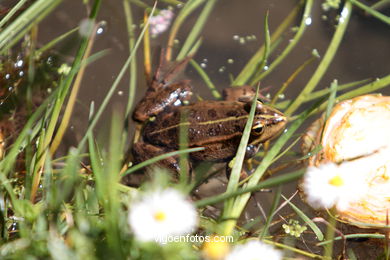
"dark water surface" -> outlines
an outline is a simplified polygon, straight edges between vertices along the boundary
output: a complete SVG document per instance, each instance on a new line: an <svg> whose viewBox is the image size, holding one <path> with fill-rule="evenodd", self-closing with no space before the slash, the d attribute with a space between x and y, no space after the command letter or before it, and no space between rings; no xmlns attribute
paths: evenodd
<svg viewBox="0 0 390 260"><path fill-rule="evenodd" d="M225 0L217 3L202 33L203 42L194 59L199 63L206 61L206 70L215 85L221 89L229 85L229 73L236 76L262 43L263 39L264 15L269 9L269 24L271 34L299 1L289 1ZM328 71L320 83L319 88L328 87L333 79L338 79L340 84L367 78L381 77L389 73L390 63L390 28L383 23L355 9L345 36L338 52ZM95 44L94 51L109 49L110 53L90 66L83 81L79 97L81 103L78 107L77 121L85 121L90 102L94 100L97 106L105 96L112 83L129 54L126 27L122 1L103 1L98 20L107 22L103 33L98 36ZM321 9L320 1L315 1L312 13L312 22L297 46L278 68L262 81L262 87L269 86L271 94L275 92L300 64L309 58L313 49L317 49L319 53L323 55L333 35L336 11L326 13ZM76 27L87 14L85 7L79 1L71 0L63 3L50 17L45 20L40 28L40 40L45 42L69 29ZM294 98L300 90L306 83L316 68L318 61L307 68L292 84L286 94L286 98ZM206 98L212 98L203 82L192 68L188 66L186 76L193 81L194 91ZM121 84L112 102L113 106L125 107L128 94L128 74ZM138 88L136 94L136 101L144 94L146 85L142 69L142 59L141 54L139 58ZM183 43L199 13L194 13L188 19L179 34L178 38ZM275 58L287 44L288 39L293 37L294 33L287 33L284 41L270 57L269 63ZM167 33L152 40L152 47L165 47ZM244 45L233 39L234 35L242 37L256 35L256 40L247 41ZM134 6L133 11L136 21L141 22L143 11L140 7ZM323 20L322 15L327 15L329 20ZM299 16L296 22L297 26L301 18ZM229 58L233 60L233 64L228 63ZM224 72L220 72L221 67L225 67Z"/></svg>
<svg viewBox="0 0 390 260"><path fill-rule="evenodd" d="M203 42L194 59L200 63L205 63L207 72L215 85L221 89L229 85L229 73L236 76L262 43L264 17L268 9L271 34L299 1L224 0L217 3L202 33ZM390 73L390 28L383 23L365 14L359 10L354 9L347 31L337 54L326 74L317 88L328 87L333 79L338 79L340 84L363 79L382 77ZM90 101L94 101L97 108L103 99L129 54L126 27L122 0L103 1L98 20L106 22L103 33L97 36L94 51L109 49L108 55L90 65L83 80L77 107L72 120L70 145L83 135L87 120ZM262 81L262 87L270 86L269 93L274 93L301 64L310 57L313 49L317 49L319 53L323 55L333 35L336 11L325 13L320 6L321 1L315 1L311 18L311 23L298 45L277 69ZM63 3L49 18L45 19L40 28L40 41L45 42L76 26L88 15L81 1L69 0ZM105 133L113 108L125 109L128 95L128 74L122 82L107 111L97 129ZM309 66L292 84L286 93L286 99L295 98L317 67L318 60ZM192 82L195 93L207 98L212 98L204 83L189 65L185 74ZM142 56L139 54L137 101L144 93L146 86L142 69ZM179 33L178 39L183 43L199 13L193 13ZM223 177L211 181L212 188L201 192L202 196L224 190ZM257 203L251 203L244 217L250 219L261 215ZM266 212L273 197L272 193L261 193L256 198L264 205ZM361 259L371 259L376 252L364 249L361 244L352 244L348 246L360 248ZM285 35L285 40L270 57L269 62L273 61L286 45L288 41L294 34L290 32ZM167 33L152 40L152 47L165 47ZM235 35L242 37L256 35L256 40L247 40L244 45L233 39ZM296 183L283 188L283 194L288 197L296 191ZM141 22L143 11L140 7L133 6L135 21ZM72 49L61 52L64 59L69 61L76 45ZM69 46L70 40L61 47ZM301 18L299 16L296 22L297 26ZM179 9L173 9L177 15ZM322 19L325 14L329 19ZM227 61L233 59L232 65ZM226 67L224 71L220 71L222 67ZM366 247L371 246L365 242ZM165 5L159 5L160 9ZM381 93L389 93L388 90Z"/></svg>

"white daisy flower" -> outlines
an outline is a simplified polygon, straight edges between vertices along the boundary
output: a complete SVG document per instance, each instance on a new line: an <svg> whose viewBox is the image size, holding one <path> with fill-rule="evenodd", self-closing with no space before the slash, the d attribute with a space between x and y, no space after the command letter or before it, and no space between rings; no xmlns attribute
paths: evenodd
<svg viewBox="0 0 390 260"><path fill-rule="evenodd" d="M130 225L137 239L144 242L153 241L161 243L165 243L172 236L177 236L187 234L193 232L197 225L198 219L196 210L192 203L187 200L184 196L176 190L172 189L166 189L164 190L159 190L146 194L139 200L135 202L131 205L128 220Z"/></svg>
<svg viewBox="0 0 390 260"><path fill-rule="evenodd" d="M281 260L283 256L281 251L275 249L271 246L262 242L256 240L252 240L244 244L235 246L225 259L226 260L243 260L241 259L250 260Z"/></svg>
<svg viewBox="0 0 390 260"><path fill-rule="evenodd" d="M345 162L339 165L332 163L327 163L323 164L318 167L309 167L306 172L303 185L304 191L307 196L306 201L314 208L324 208L328 209L334 206L339 210L344 210L348 207L350 203L355 201L365 194L367 187L364 173L367 167L360 161L352 161L350 162Z"/></svg>

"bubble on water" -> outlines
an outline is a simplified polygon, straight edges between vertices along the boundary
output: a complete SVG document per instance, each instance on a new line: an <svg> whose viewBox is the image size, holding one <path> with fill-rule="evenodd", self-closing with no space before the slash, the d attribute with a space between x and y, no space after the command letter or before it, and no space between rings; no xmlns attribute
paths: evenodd
<svg viewBox="0 0 390 260"><path fill-rule="evenodd" d="M24 60L18 60L15 64L14 66L16 67L20 67L18 68L22 67L24 62L22 61Z"/></svg>
<svg viewBox="0 0 390 260"><path fill-rule="evenodd" d="M12 223L11 227L11 231L15 231L17 228L17 223L15 222L13 223Z"/></svg>
<svg viewBox="0 0 390 260"><path fill-rule="evenodd" d="M238 41L240 38L240 36L238 35L234 35L233 38L233 40Z"/></svg>
<svg viewBox="0 0 390 260"><path fill-rule="evenodd" d="M223 66L221 67L220 67L218 71L220 72L218 73L222 73L227 69L225 68L227 67Z"/></svg>
<svg viewBox="0 0 390 260"><path fill-rule="evenodd" d="M11 77L9 73L8 72L5 76L6 81L7 80L11 78L9 77Z"/></svg>
<svg viewBox="0 0 390 260"><path fill-rule="evenodd" d="M73 126L75 125L71 125L70 127L70 131L71 129L73 131L75 127Z"/></svg>
<svg viewBox="0 0 390 260"><path fill-rule="evenodd" d="M180 3L175 6L180 9L181 8L183 7L183 3Z"/></svg>
<svg viewBox="0 0 390 260"><path fill-rule="evenodd" d="M229 64L233 64L234 62L234 60L230 58L230 59L227 60L228 65Z"/></svg>
<svg viewBox="0 0 390 260"><path fill-rule="evenodd" d="M312 24L312 18L311 17L307 17L305 20L305 25L308 26Z"/></svg>
<svg viewBox="0 0 390 260"><path fill-rule="evenodd" d="M266 71L269 69L269 65L268 67L267 65L263 67L263 70Z"/></svg>
<svg viewBox="0 0 390 260"><path fill-rule="evenodd" d="M24 76L24 72L23 71L19 71L18 75L21 77Z"/></svg>
<svg viewBox="0 0 390 260"><path fill-rule="evenodd" d="M9 87L8 88L8 89L10 92L13 91L13 87L11 86Z"/></svg>
<svg viewBox="0 0 390 260"><path fill-rule="evenodd" d="M118 91L118 95L121 96L123 96L123 91Z"/></svg>
<svg viewBox="0 0 390 260"><path fill-rule="evenodd" d="M285 94L281 93L283 94L279 94L278 97L280 99L285 99Z"/></svg>
<svg viewBox="0 0 390 260"><path fill-rule="evenodd" d="M240 37L239 42L239 43L243 45L243 44L247 43L246 42L244 37Z"/></svg>
<svg viewBox="0 0 390 260"><path fill-rule="evenodd" d="M207 64L202 62L201 64L200 62L200 66L203 68L206 68L207 66Z"/></svg>
<svg viewBox="0 0 390 260"><path fill-rule="evenodd" d="M99 24L99 26L96 31L96 34L99 35L103 34L106 30L107 22L105 21L101 21Z"/></svg>
<svg viewBox="0 0 390 260"><path fill-rule="evenodd" d="M207 57L206 59L205 57L203 60L204 63L207 63L208 61Z"/></svg>
<svg viewBox="0 0 390 260"><path fill-rule="evenodd" d="M86 19L81 20L80 24L79 25L79 34L83 37L89 37L90 33L92 30L94 25L94 21L91 19L86 18Z"/></svg>
<svg viewBox="0 0 390 260"><path fill-rule="evenodd" d="M54 60L52 56L49 56L46 61L47 64L52 66L54 64Z"/></svg>

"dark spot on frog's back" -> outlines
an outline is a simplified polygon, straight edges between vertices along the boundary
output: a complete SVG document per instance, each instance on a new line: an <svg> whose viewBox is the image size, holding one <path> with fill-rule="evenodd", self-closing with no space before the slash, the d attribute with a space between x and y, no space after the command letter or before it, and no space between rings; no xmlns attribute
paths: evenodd
<svg viewBox="0 0 390 260"><path fill-rule="evenodd" d="M162 127L164 127L164 128L169 126L170 122L171 121L165 120L163 121L162 122Z"/></svg>
<svg viewBox="0 0 390 260"><path fill-rule="evenodd" d="M168 137L173 138L171 139L177 138L177 133L176 128L172 128L168 130Z"/></svg>
<svg viewBox="0 0 390 260"><path fill-rule="evenodd" d="M209 109L208 112L208 116L212 118L215 118L217 115L217 113L215 109Z"/></svg>
<svg viewBox="0 0 390 260"><path fill-rule="evenodd" d="M240 113L239 112L235 110L230 110L232 111L228 111L226 115L229 117L235 117L240 115Z"/></svg>
<svg viewBox="0 0 390 260"><path fill-rule="evenodd" d="M211 128L207 131L207 132L209 136L216 136L220 134L221 133L221 129L218 127L213 127Z"/></svg>
<svg viewBox="0 0 390 260"><path fill-rule="evenodd" d="M240 125L234 125L235 131L238 132L242 131L242 129Z"/></svg>

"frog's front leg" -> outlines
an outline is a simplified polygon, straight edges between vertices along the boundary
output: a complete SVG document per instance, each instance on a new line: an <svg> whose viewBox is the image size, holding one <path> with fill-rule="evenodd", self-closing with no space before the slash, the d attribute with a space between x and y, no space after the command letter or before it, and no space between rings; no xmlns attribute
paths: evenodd
<svg viewBox="0 0 390 260"><path fill-rule="evenodd" d="M246 148L245 157L246 160L253 158L257 153L259 151L259 147L261 146L258 145L248 144Z"/></svg>
<svg viewBox="0 0 390 260"><path fill-rule="evenodd" d="M138 103L134 111L133 115L133 119L140 122L144 122L151 117L156 115L164 110L165 108L173 106L182 105L183 102L187 101L191 98L192 94L192 88L188 80L184 80L177 83L172 84L159 89L149 89L142 100Z"/></svg>
<svg viewBox="0 0 390 260"><path fill-rule="evenodd" d="M174 151L167 148L162 147L143 142L138 142L133 145L132 152L135 163L139 163L160 155ZM157 162L152 166L157 166L162 168L166 168L172 170L175 174L175 179L178 179L178 174L180 173L180 169L178 160L178 156L172 156Z"/></svg>

